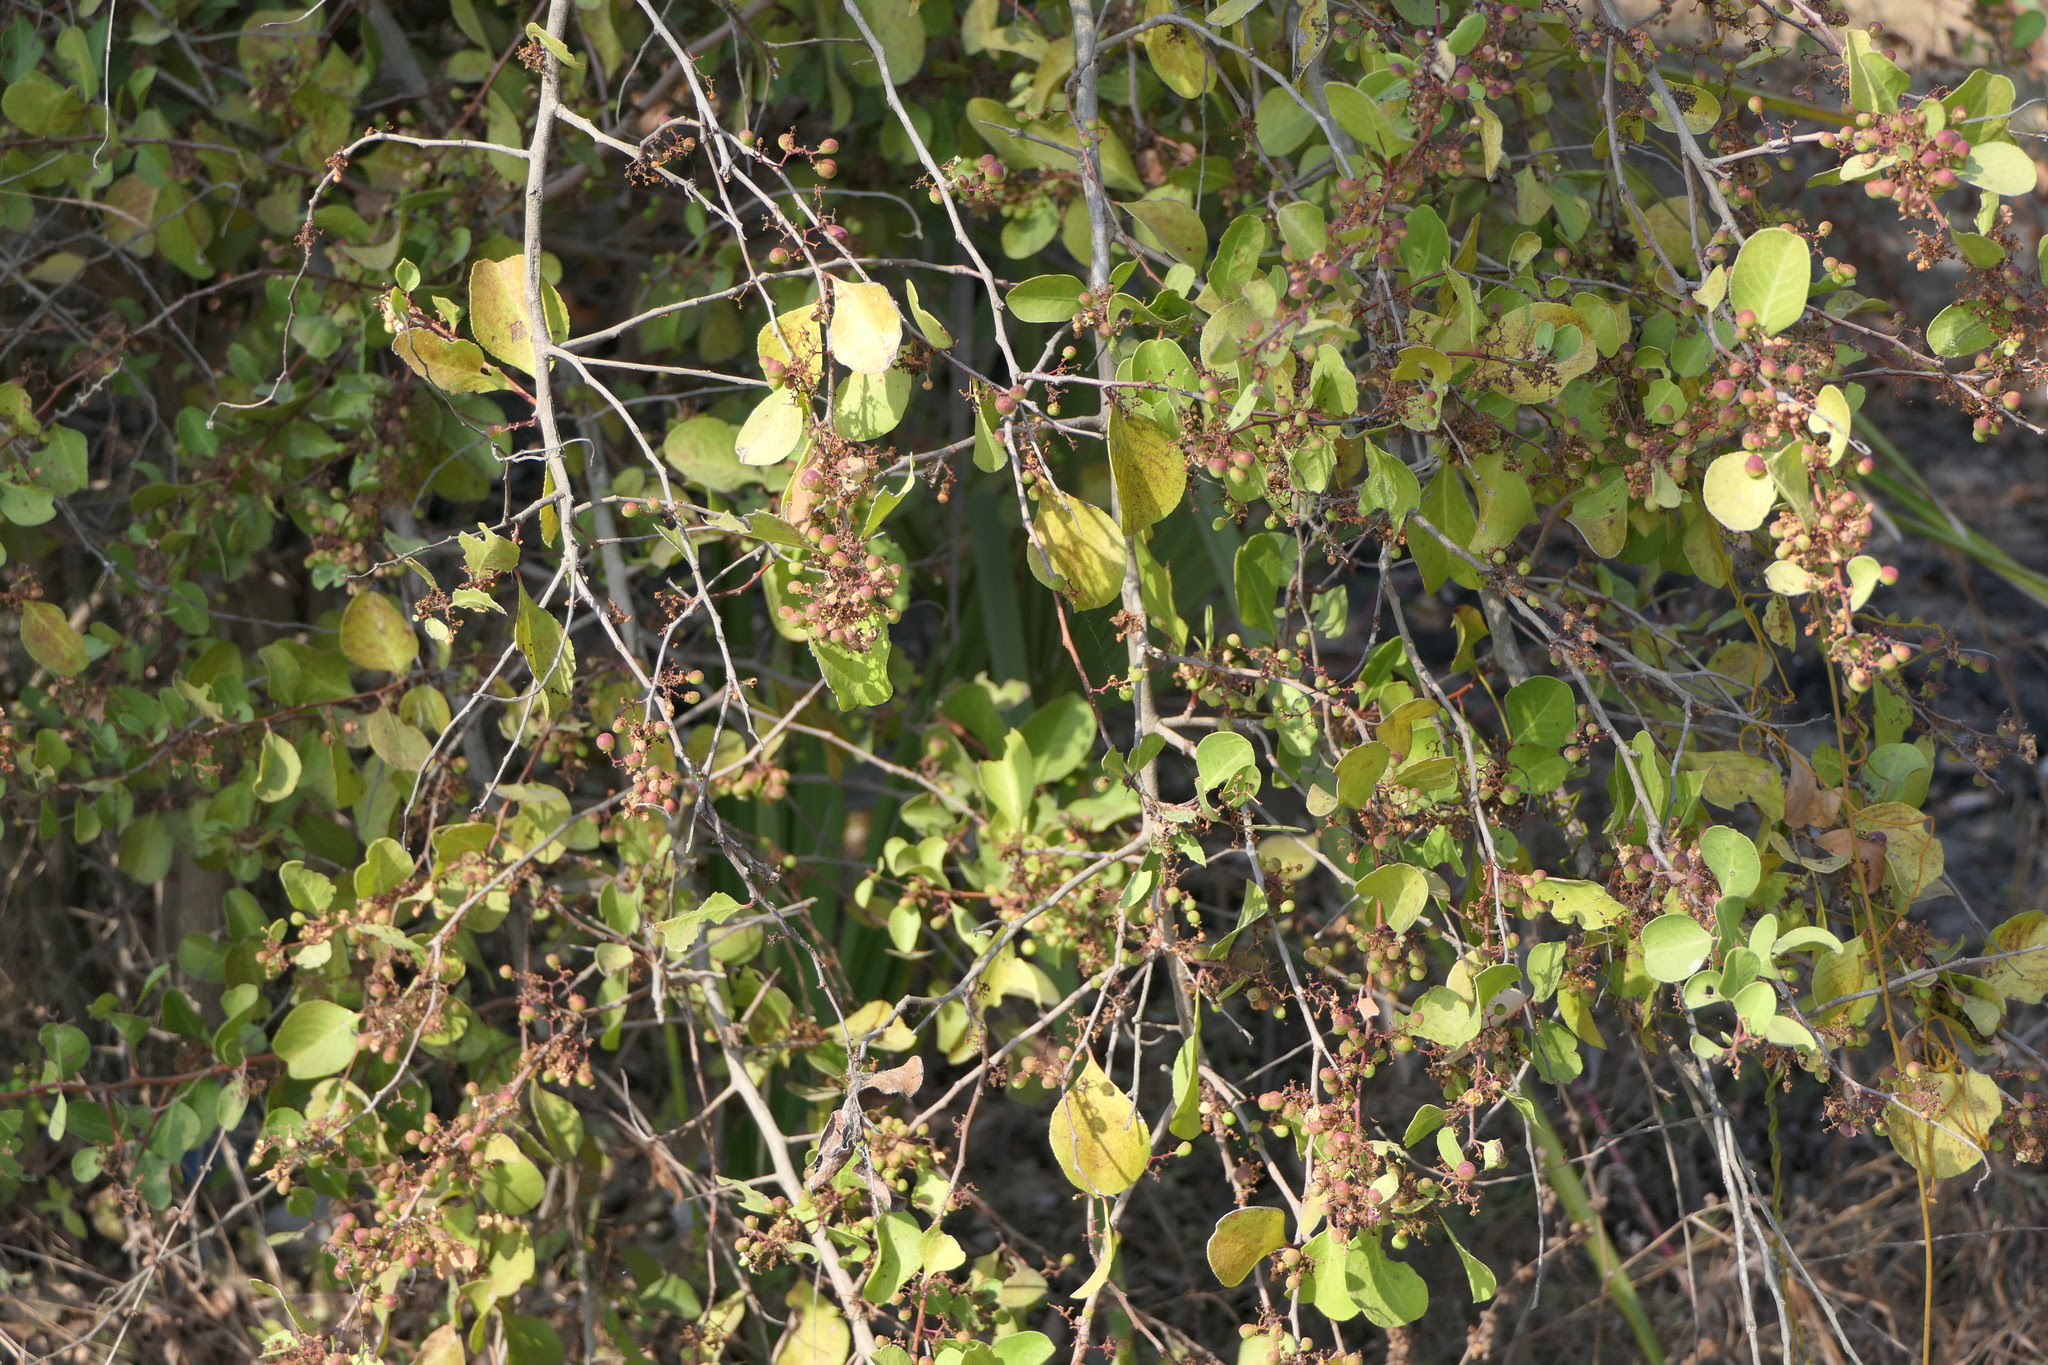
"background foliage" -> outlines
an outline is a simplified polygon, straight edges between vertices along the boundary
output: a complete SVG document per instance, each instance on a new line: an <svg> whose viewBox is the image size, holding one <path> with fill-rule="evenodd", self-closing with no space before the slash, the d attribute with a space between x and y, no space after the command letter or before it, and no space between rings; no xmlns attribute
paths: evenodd
<svg viewBox="0 0 2048 1365"><path fill-rule="evenodd" d="M1602 5L1226 0L1214 8L841 0L341 2L298 13L214 0L16 6L0 37L0 573L10 622L0 739L9 940L0 1147L7 1346L21 1358L692 1360L1040 1365L1054 1355L1264 1361L1543 1358L1565 1352L1835 1360L2039 1351L2035 1187L2007 1172L2044 1154L2034 1014L2048 983L2048 913L1969 901L1929 796L2036 777L2026 718L1970 682L1993 662L1959 617L1900 607L1899 558L1938 544L2020 604L2048 602L2048 581L1945 509L1908 430L2030 440L2048 309L2025 53L2048 20L2001 0L1925 63L1841 12L1716 2L1672 28Z"/></svg>

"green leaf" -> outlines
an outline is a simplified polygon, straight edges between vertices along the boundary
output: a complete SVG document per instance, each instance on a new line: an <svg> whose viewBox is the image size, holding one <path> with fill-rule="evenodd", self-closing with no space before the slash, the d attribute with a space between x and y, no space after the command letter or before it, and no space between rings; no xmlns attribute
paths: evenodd
<svg viewBox="0 0 2048 1365"><path fill-rule="evenodd" d="M1091 1056L1055 1109L1048 1130L1053 1153L1063 1173L1076 1188L1099 1197L1114 1196L1136 1182L1144 1173L1150 1157L1150 1131L1127 1095L1112 1083Z"/></svg>
<svg viewBox="0 0 2048 1365"><path fill-rule="evenodd" d="M1752 453L1733 451L1717 457L1708 468L1702 482L1702 498L1709 513L1722 525L1732 531L1745 532L1757 529L1766 520L1777 501L1778 489L1767 473L1751 473L1749 466Z"/></svg>
<svg viewBox="0 0 2048 1365"><path fill-rule="evenodd" d="M1713 938L1706 929L1688 915L1680 913L1668 913L1653 920L1643 928L1641 935L1644 969L1654 980L1669 983L1681 981L1692 975L1706 959L1713 945Z"/></svg>
<svg viewBox="0 0 2048 1365"><path fill-rule="evenodd" d="M2002 264L2006 257L2006 249L1990 238L1977 233L1956 233L1955 240L1957 247L1969 264L1980 269L1993 269Z"/></svg>
<svg viewBox="0 0 2048 1365"><path fill-rule="evenodd" d="M1013 826L1023 826L1033 788L1034 760L1029 744L1018 730L1012 729L1005 734L1004 751L1000 758L979 762L977 766L983 791L995 807L1010 820Z"/></svg>
<svg viewBox="0 0 2048 1365"><path fill-rule="evenodd" d="M863 652L815 638L809 641L809 647L841 710L879 706L887 702L894 692L888 669L891 645L886 633L878 633L869 648Z"/></svg>
<svg viewBox="0 0 2048 1365"><path fill-rule="evenodd" d="M1204 793L1211 792L1245 773L1251 773L1256 781L1258 772L1256 751L1250 740L1237 733L1219 730L1208 735L1198 744L1196 754L1198 790Z"/></svg>
<svg viewBox="0 0 2048 1365"><path fill-rule="evenodd" d="M1911 77L1876 50L1870 34L1861 28L1854 28L1845 33L1850 82L1850 108L1876 114L1897 113L1899 97L1910 88Z"/></svg>
<svg viewBox="0 0 2048 1365"><path fill-rule="evenodd" d="M1975 142L1965 163L1958 173L1963 181L1989 193L2005 197L2015 197L2031 193L2037 184L2036 165L2021 148L2011 142Z"/></svg>
<svg viewBox="0 0 2048 1365"><path fill-rule="evenodd" d="M1767 335L1773 335L1798 321L1805 309L1811 276L1811 253L1806 241L1787 228L1771 228L1752 234L1741 248L1730 278L1730 304L1738 313L1753 312L1759 327Z"/></svg>
<svg viewBox="0 0 2048 1365"><path fill-rule="evenodd" d="M158 815L149 813L137 817L123 834L118 848L117 861L120 868L126 875L145 885L152 885L162 880L169 871L176 848L175 842Z"/></svg>
<svg viewBox="0 0 2048 1365"><path fill-rule="evenodd" d="M0 115L30 137L40 138L58 135L70 127L86 107L78 92L68 86L61 85L40 71L29 71L0 94Z"/></svg>
<svg viewBox="0 0 2048 1365"><path fill-rule="evenodd" d="M397 674L408 671L420 652L418 639L394 600L380 593L366 592L352 598L343 614L340 630L340 641L343 653L358 668Z"/></svg>
<svg viewBox="0 0 2048 1365"><path fill-rule="evenodd" d="M1054 1344L1043 1332L1026 1330L997 1337L990 1349L999 1365L1047 1365L1054 1352Z"/></svg>
<svg viewBox="0 0 2048 1365"><path fill-rule="evenodd" d="M288 741L273 732L266 731L262 743L257 775L253 787L255 795L267 804L287 799L297 788L302 770L302 764L296 748Z"/></svg>
<svg viewBox="0 0 2048 1365"><path fill-rule="evenodd" d="M50 602L35 600L22 603L20 629L22 644L35 661L52 672L65 676L74 676L84 670L90 660L83 637L71 627L63 611Z"/></svg>
<svg viewBox="0 0 2048 1365"><path fill-rule="evenodd" d="M1036 507L1036 527L1050 566L1049 570L1035 550L1027 551L1029 569L1042 584L1061 587L1081 610L1094 610L1120 600L1125 566L1124 536L1108 513L1085 500L1049 490Z"/></svg>
<svg viewBox="0 0 2048 1365"><path fill-rule="evenodd" d="M534 602L522 581L519 585L518 613L515 619L514 641L527 663L535 680L545 690L566 698L573 689L575 677L575 657L573 645L564 636L561 625L551 613Z"/></svg>
<svg viewBox="0 0 2048 1365"><path fill-rule="evenodd" d="M1081 766L1093 750L1097 737L1096 716L1086 699L1075 693L1067 693L1054 698L1036 711L1019 727L1035 761L1034 783L1041 785L1058 782Z"/></svg>
<svg viewBox="0 0 2048 1365"><path fill-rule="evenodd" d="M545 1180L540 1170L521 1150L513 1138L504 1133L495 1133L485 1143L479 1163L479 1189L489 1203L503 1213L514 1216L528 1212L539 1205L545 1191Z"/></svg>
<svg viewBox="0 0 2048 1365"><path fill-rule="evenodd" d="M1722 895L1748 898L1755 891L1761 879L1761 863L1754 843L1746 836L1726 826L1714 825L1703 831L1700 840L1701 853L1720 884Z"/></svg>
<svg viewBox="0 0 2048 1365"><path fill-rule="evenodd" d="M529 1098L547 1146L557 1160L565 1163L576 1160L583 1147L585 1128L581 1113L571 1100L535 1085L529 1088Z"/></svg>
<svg viewBox="0 0 2048 1365"><path fill-rule="evenodd" d="M1668 86L1689 131L1695 135L1706 134L1720 120L1721 104L1711 91L1703 87L1673 80ZM1653 94L1650 100L1650 112L1653 123L1666 132L1676 131L1662 99Z"/></svg>
<svg viewBox="0 0 2048 1365"><path fill-rule="evenodd" d="M1492 1300L1497 1291L1497 1278L1487 1265L1469 1252L1451 1231L1448 1222L1442 1222L1445 1234L1457 1252L1467 1275L1472 1300L1475 1304Z"/></svg>
<svg viewBox="0 0 2048 1365"><path fill-rule="evenodd" d="M48 523L55 515L55 497L48 489L6 481L0 481L0 516L18 526L36 526Z"/></svg>
<svg viewBox="0 0 2048 1365"><path fill-rule="evenodd" d="M1122 529L1126 535L1135 535L1165 518L1180 504L1185 493L1187 479L1186 466L1178 448L1152 420L1112 407L1109 412L1107 442L1113 479L1118 495Z"/></svg>
<svg viewBox="0 0 2048 1365"><path fill-rule="evenodd" d="M1547 906L1552 916L1566 923L1576 923L1588 929L1598 929L1621 920L1628 914L1627 908L1611 896L1598 883L1564 878L1546 878L1530 887L1529 896Z"/></svg>
<svg viewBox="0 0 2048 1365"><path fill-rule="evenodd" d="M1173 1072L1174 1111L1169 1124L1169 1131L1173 1136L1189 1141L1201 1134L1202 1124L1200 1112L1199 1040L1192 1036L1185 1039L1176 1057Z"/></svg>
<svg viewBox="0 0 2048 1365"><path fill-rule="evenodd" d="M734 455L742 466L763 467L779 464L805 447L808 434L810 409L800 393L793 387L777 387L770 390L752 410L735 437Z"/></svg>
<svg viewBox="0 0 2048 1365"><path fill-rule="evenodd" d="M913 280L905 279L906 298L909 305L911 320L927 342L936 349L948 350L956 343L952 334L936 316L923 308L917 288Z"/></svg>
<svg viewBox="0 0 2048 1365"><path fill-rule="evenodd" d="M356 1057L359 1015L334 1002L309 999L295 1006L279 1026L272 1040L272 1050L287 1063L288 1075L299 1080L316 1079L345 1071Z"/></svg>
<svg viewBox="0 0 2048 1365"><path fill-rule="evenodd" d="M1012 289L1006 297L1006 305L1013 314L1025 322L1040 323L1065 323L1082 307L1081 296L1087 290L1082 281L1071 275L1039 275L1025 280Z"/></svg>
<svg viewBox="0 0 2048 1365"><path fill-rule="evenodd" d="M1261 532L1251 536L1240 546L1234 561L1233 574L1239 616L1246 629L1263 639L1271 639L1274 633L1276 596L1292 574L1296 548L1295 540L1273 532Z"/></svg>
<svg viewBox="0 0 2048 1365"><path fill-rule="evenodd" d="M1437 986L1430 989L1417 999L1410 1017L1409 1032L1449 1048L1460 1047L1476 1038L1481 1028L1480 1014L1473 1003L1447 987Z"/></svg>
<svg viewBox="0 0 2048 1365"><path fill-rule="evenodd" d="M1293 155L1318 129L1313 115L1288 91L1277 86L1269 86L1261 98L1255 117L1255 132L1260 149L1270 157ZM1332 100L1332 112L1337 112L1337 103Z"/></svg>
<svg viewBox="0 0 2048 1365"><path fill-rule="evenodd" d="M1380 920L1396 932L1406 932L1420 917L1427 905L1429 889L1427 879L1416 867L1403 863L1389 863L1359 878L1355 886L1355 893L1361 901L1376 901L1380 907Z"/></svg>
<svg viewBox="0 0 2048 1365"><path fill-rule="evenodd" d="M1983 968L1982 979L2000 994L2011 1000L2037 1005L2048 992L2048 914L2030 910L2009 918L1992 931L1986 955L2013 954Z"/></svg>
<svg viewBox="0 0 2048 1365"><path fill-rule="evenodd" d="M1558 678L1537 675L1511 687L1504 698L1503 707L1508 728L1515 743L1550 748L1560 747L1568 742L1578 722L1575 699L1570 686Z"/></svg>
<svg viewBox="0 0 2048 1365"><path fill-rule="evenodd" d="M1390 751L1386 744L1375 741L1360 745L1345 754L1336 767L1339 800L1350 809L1363 809L1371 799L1390 762Z"/></svg>
<svg viewBox="0 0 2048 1365"><path fill-rule="evenodd" d="M1339 1235L1326 1228L1301 1248L1303 1259L1303 1280L1299 1297L1334 1322L1344 1322L1356 1317L1360 1310L1353 1292L1353 1276L1350 1272L1351 1249Z"/></svg>
<svg viewBox="0 0 2048 1365"><path fill-rule="evenodd" d="M393 337L391 349L414 373L447 393L489 393L507 389L509 384L502 371L488 361L482 349L471 340L446 338L424 326L404 326Z"/></svg>
<svg viewBox="0 0 2048 1365"><path fill-rule="evenodd" d="M576 70L586 70L586 64L580 59L576 58L566 44L535 22L528 22L525 31L528 38L538 42L563 66Z"/></svg>
<svg viewBox="0 0 2048 1365"><path fill-rule="evenodd" d="M1201 39L1187 29L1174 25L1148 30L1142 37L1150 61L1161 82L1182 99L1199 99L1213 87L1216 73ZM1147 18L1176 11L1175 0L1149 0L1144 12Z"/></svg>
<svg viewBox="0 0 2048 1365"><path fill-rule="evenodd" d="M1236 1287L1269 1255L1287 1244L1285 1211L1272 1207L1250 1207L1233 1210L1218 1220L1207 1243L1207 1259L1213 1274L1226 1287Z"/></svg>
<svg viewBox="0 0 2048 1365"><path fill-rule="evenodd" d="M1367 1318L1381 1328L1392 1328L1416 1321L1428 1310L1428 1293L1426 1284L1414 1268L1386 1257L1379 1234L1375 1231L1358 1238L1350 1254L1351 1292Z"/></svg>
<svg viewBox="0 0 2048 1365"><path fill-rule="evenodd" d="M1207 257L1207 232L1201 220L1191 208L1177 200L1161 198L1136 201L1121 206L1144 228L1141 239L1148 234L1158 246L1175 259L1199 269Z"/></svg>
<svg viewBox="0 0 2048 1365"><path fill-rule="evenodd" d="M55 1080L66 1080L78 1073L90 1055L90 1043L86 1034L75 1026L63 1023L45 1024L39 1031L38 1039L46 1058L56 1069Z"/></svg>
<svg viewBox="0 0 2048 1365"><path fill-rule="evenodd" d="M382 837L372 841L365 852L364 862L355 869L352 884L359 900L383 896L395 890L415 874L415 862L395 839Z"/></svg>
<svg viewBox="0 0 2048 1365"><path fill-rule="evenodd" d="M918 1272L922 1265L921 1231L915 1219L907 1212L893 1211L882 1215L875 1227L876 1254L863 1287L863 1296L873 1303L886 1303Z"/></svg>
<svg viewBox="0 0 2048 1365"><path fill-rule="evenodd" d="M1973 302L1961 302L1946 306L1927 327L1927 340L1930 348L1938 355L1948 358L1970 355L1988 348L1996 343L1998 336L1987 324L1984 305Z"/></svg>
<svg viewBox="0 0 2048 1365"><path fill-rule="evenodd" d="M1410 210L1406 218L1407 233L1401 240L1398 250L1400 259L1412 279L1419 280L1436 275L1444 269L1449 259L1451 243L1448 230L1437 210L1425 204Z"/></svg>
<svg viewBox="0 0 2048 1365"><path fill-rule="evenodd" d="M842 380L834 396L832 413L833 429L841 436L853 441L872 441L886 435L900 423L910 404L913 385L912 376L905 370L892 368L879 375L851 372ZM789 394L790 390L777 390L767 401Z"/></svg>
<svg viewBox="0 0 2048 1365"><path fill-rule="evenodd" d="M1923 1174L1941 1180L1975 1168L1989 1146L1991 1129L2002 1113L2003 1098L1996 1081L1980 1072L1966 1069L1953 1072L1942 1072L1914 1083L1915 1089L1933 1091L1928 1099L1917 1094L1896 1096L1884 1111L1889 1139L1897 1152Z"/></svg>

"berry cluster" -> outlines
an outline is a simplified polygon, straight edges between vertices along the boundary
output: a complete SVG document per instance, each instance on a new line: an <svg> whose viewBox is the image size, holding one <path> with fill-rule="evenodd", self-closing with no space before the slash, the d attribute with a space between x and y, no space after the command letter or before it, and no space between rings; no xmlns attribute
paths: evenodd
<svg viewBox="0 0 2048 1365"><path fill-rule="evenodd" d="M860 652L868 649L884 621L895 617L887 605L897 592L902 570L854 538L826 531L815 540L816 554L806 561L804 575L790 581L787 591L803 604L786 603L779 609L783 619L810 631L811 635Z"/></svg>
<svg viewBox="0 0 2048 1365"><path fill-rule="evenodd" d="M977 162L970 163L963 157L955 157L942 167L946 189L970 204L990 204L998 201L1001 185L1006 181L1006 167L991 153L984 153ZM934 185L927 191L931 203L942 204L946 196L939 186Z"/></svg>
<svg viewBox="0 0 2048 1365"><path fill-rule="evenodd" d="M676 774L662 760L656 749L657 728L653 723L620 718L613 731L599 734L595 742L600 751L611 756L614 765L628 773L631 788L626 807L645 816L657 813L673 815L678 810Z"/></svg>
<svg viewBox="0 0 2048 1365"><path fill-rule="evenodd" d="M1972 144L1956 128L1943 127L1929 133L1930 121L1922 107L1914 106L1886 115L1859 113L1852 128L1822 137L1822 145L1839 148L1846 145L1850 152L1842 164L1843 179L1864 179L1865 192L1873 199L1893 199L1904 216L1943 219L1934 198L1960 184L1960 172L1969 158ZM1969 108L1959 104L1946 112L1955 119L1969 118Z"/></svg>

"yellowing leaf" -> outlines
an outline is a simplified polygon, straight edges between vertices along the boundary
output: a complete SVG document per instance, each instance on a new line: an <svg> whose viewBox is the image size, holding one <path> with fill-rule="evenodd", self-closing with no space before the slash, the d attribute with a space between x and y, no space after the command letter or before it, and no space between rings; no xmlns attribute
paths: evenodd
<svg viewBox="0 0 2048 1365"><path fill-rule="evenodd" d="M1987 965L1982 978L2007 998L2037 1005L2048 991L2048 914L2034 911L2013 916L1992 932L1989 953L2017 955Z"/></svg>
<svg viewBox="0 0 2048 1365"><path fill-rule="evenodd" d="M1696 135L1707 133L1720 118L1721 107L1717 98L1708 89L1682 82L1669 82L1669 89L1689 132ZM1662 97L1652 95L1650 102L1651 117L1656 126L1667 132L1676 132Z"/></svg>
<svg viewBox="0 0 2048 1365"><path fill-rule="evenodd" d="M395 673L407 671L419 654L418 639L395 602L387 596L373 592L361 594L352 599L344 611L340 628L341 649L350 662L362 669Z"/></svg>
<svg viewBox="0 0 2048 1365"><path fill-rule="evenodd" d="M1178 448L1154 422L1144 416L1128 415L1112 407L1109 416L1107 442L1124 534L1134 535L1169 515L1180 504L1186 489L1186 468Z"/></svg>
<svg viewBox="0 0 2048 1365"><path fill-rule="evenodd" d="M1150 1131L1129 1098L1105 1075L1091 1056L1052 1115L1049 1137L1056 1160L1071 1183L1084 1192L1106 1197L1116 1195L1136 1182L1146 1169L1150 1152Z"/></svg>
<svg viewBox="0 0 2048 1365"><path fill-rule="evenodd" d="M394 337L391 349L412 371L447 393L484 393L502 390L508 387L502 372L489 362L478 344L466 340L445 338L426 327L402 327Z"/></svg>
<svg viewBox="0 0 2048 1365"><path fill-rule="evenodd" d="M809 303L781 313L771 323L763 325L757 336L757 355L770 382L780 385L783 372L791 368L799 368L808 379L815 380L820 374L823 335L817 319L817 304Z"/></svg>
<svg viewBox="0 0 2048 1365"><path fill-rule="evenodd" d="M1119 600L1124 572L1124 541L1116 522L1101 509L1082 500L1050 490L1039 505L1036 526L1050 565L1049 571L1034 547L1028 555L1032 575L1048 587L1062 587L1082 610L1098 608Z"/></svg>
<svg viewBox="0 0 2048 1365"><path fill-rule="evenodd" d="M534 334L527 312L527 263L523 253L495 261L477 261L471 270L468 314L469 326L478 343L498 360L529 374L534 373ZM543 309L550 340L560 341L569 335L566 308L558 292L543 279L541 285Z"/></svg>
<svg viewBox="0 0 2048 1365"><path fill-rule="evenodd" d="M734 454L741 465L759 467L775 465L797 452L807 438L808 410L801 395L793 389L778 387L770 391L754 409L740 429L735 440Z"/></svg>
<svg viewBox="0 0 2048 1365"><path fill-rule="evenodd" d="M1215 82L1215 70L1207 58L1204 46L1193 33L1177 25L1164 25L1147 31L1142 37L1149 58L1162 83L1183 99L1198 99L1207 93ZM1174 0L1149 0L1144 15L1149 18L1177 11Z"/></svg>
<svg viewBox="0 0 2048 1365"><path fill-rule="evenodd" d="M1970 1170L1983 1158L1991 1128L2002 1112L2002 1097L1995 1081L1979 1072L1968 1070L1958 1073L1944 1073L1925 1079L1919 1084L1932 1091L1932 1103L1912 1093L1898 1094L1884 1112L1891 1144L1913 1167L1938 1180Z"/></svg>
<svg viewBox="0 0 2048 1365"><path fill-rule="evenodd" d="M1753 457L1747 452L1735 451L1718 456L1709 467L1703 479L1702 494L1706 508L1722 525L1733 531L1746 532L1760 527L1777 501L1777 487L1767 474L1752 474L1747 463Z"/></svg>
<svg viewBox="0 0 2048 1365"><path fill-rule="evenodd" d="M37 663L55 673L66 676L76 675L86 667L89 661L83 637L71 627L63 611L52 603L38 600L24 603L21 609L20 633L23 644Z"/></svg>
<svg viewBox="0 0 2048 1365"><path fill-rule="evenodd" d="M885 286L871 283L837 284L833 291L833 312L828 341L834 357L848 369L861 374L880 374L890 368L901 345L902 317Z"/></svg>
<svg viewBox="0 0 2048 1365"><path fill-rule="evenodd" d="M1283 1210L1273 1207L1252 1207L1233 1210L1218 1220L1207 1244L1207 1256L1212 1272L1224 1286L1233 1287L1241 1283L1266 1256L1286 1245L1286 1217Z"/></svg>

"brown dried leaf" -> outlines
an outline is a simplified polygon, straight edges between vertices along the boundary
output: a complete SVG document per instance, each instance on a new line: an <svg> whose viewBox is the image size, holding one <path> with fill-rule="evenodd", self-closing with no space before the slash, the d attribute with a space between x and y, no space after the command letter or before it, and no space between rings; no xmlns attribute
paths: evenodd
<svg viewBox="0 0 2048 1365"><path fill-rule="evenodd" d="M1840 793L1819 788L1813 769L1795 754L1791 756L1791 775L1786 794L1785 820L1792 828L1813 827L1832 829L1838 821L1841 798ZM1845 848L1838 856L1847 856Z"/></svg>
<svg viewBox="0 0 2048 1365"><path fill-rule="evenodd" d="M896 1067L863 1076L858 1089L859 1101L864 1108L873 1109L884 1107L891 1099L912 1097L923 1086L924 1066L921 1056L912 1056L908 1061Z"/></svg>
<svg viewBox="0 0 2048 1365"><path fill-rule="evenodd" d="M807 1189L816 1190L828 1185L844 1167L858 1149L861 1137L861 1122L857 1115L849 1112L852 1106L843 1106L831 1114L821 1135L817 1160L805 1181Z"/></svg>
<svg viewBox="0 0 2048 1365"><path fill-rule="evenodd" d="M1887 842L1881 835L1874 838L1856 838L1848 829L1832 829L1817 837L1816 843L1836 857L1850 857L1852 839L1862 885L1866 891L1876 891L1882 883L1886 864Z"/></svg>

